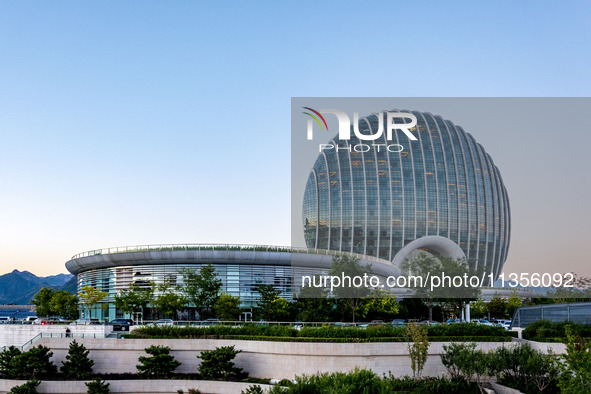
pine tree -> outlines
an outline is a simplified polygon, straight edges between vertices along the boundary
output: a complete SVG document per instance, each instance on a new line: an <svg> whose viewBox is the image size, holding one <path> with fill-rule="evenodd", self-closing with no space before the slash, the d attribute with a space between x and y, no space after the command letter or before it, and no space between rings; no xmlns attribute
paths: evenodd
<svg viewBox="0 0 591 394"><path fill-rule="evenodd" d="M78 344L75 340L70 343L68 354L66 356L66 361L61 363L63 364L60 369L66 378L77 379L86 379L93 373L92 368L95 362L89 358L89 350L86 349L84 345Z"/></svg>
<svg viewBox="0 0 591 394"><path fill-rule="evenodd" d="M106 383L105 381L99 378L95 378L95 379L84 384L87 386L87 394L107 394L111 391L109 389L110 383Z"/></svg>
<svg viewBox="0 0 591 394"><path fill-rule="evenodd" d="M182 364L175 360L174 356L169 354L171 348L162 346L152 346L144 350L152 357L140 356L138 360L141 364L136 366L139 375L143 377L153 378L170 377L176 368Z"/></svg>

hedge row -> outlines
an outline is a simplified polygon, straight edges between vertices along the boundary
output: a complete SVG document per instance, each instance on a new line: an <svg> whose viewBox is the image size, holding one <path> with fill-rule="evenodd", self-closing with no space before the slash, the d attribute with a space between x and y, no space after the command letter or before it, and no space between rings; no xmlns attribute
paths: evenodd
<svg viewBox="0 0 591 394"><path fill-rule="evenodd" d="M526 339L541 342L564 342L566 339L565 327L568 325L572 328L575 335L584 338L591 338L591 325L587 324L587 325L569 322L560 322L554 323L545 320L541 320L531 324L523 330L523 338Z"/></svg>
<svg viewBox="0 0 591 394"><path fill-rule="evenodd" d="M309 328L305 327L300 330L285 326L261 326L249 325L240 327L220 326L205 327L142 327L125 336L129 338L147 339L152 338L179 339L201 338L222 339L275 340L288 341L323 342L362 342L382 342L386 341L397 342L405 341L405 328L387 326L369 327L365 329L354 327L347 327L343 328L330 326L315 328ZM432 326L428 328L429 338L433 341L457 341L461 340L492 341L510 341L512 337L507 331L500 327L493 327L474 324L456 324L447 326Z"/></svg>

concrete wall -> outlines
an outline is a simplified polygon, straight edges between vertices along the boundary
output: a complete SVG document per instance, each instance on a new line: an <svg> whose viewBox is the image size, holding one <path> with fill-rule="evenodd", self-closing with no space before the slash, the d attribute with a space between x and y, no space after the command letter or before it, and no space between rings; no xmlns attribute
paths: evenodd
<svg viewBox="0 0 591 394"><path fill-rule="evenodd" d="M2 324L0 327L0 348L13 345L19 347L36 336L41 333L47 334L60 335L65 334L66 327L69 327L74 336L90 336L95 335L102 337L112 331L112 326L96 325L36 325Z"/></svg>
<svg viewBox="0 0 591 394"><path fill-rule="evenodd" d="M221 394L239 394L252 384L246 383L222 382L206 381L184 380L107 380L109 387L111 393L148 394L167 393L176 394L178 389L182 389L186 394L190 388L199 389L202 393ZM37 389L39 393L71 394L83 394L87 393L87 388L84 381L71 381L67 382L51 381L44 381L39 385ZM25 383L27 381L11 380L0 380L0 393L7 393L11 388ZM272 387L265 385L260 385L261 387L266 388Z"/></svg>
<svg viewBox="0 0 591 394"><path fill-rule="evenodd" d="M235 360L237 366L249 372L250 376L262 378L291 379L297 375L352 370L357 366L370 369L379 374L391 372L396 376L412 375L412 371L406 343L310 343L199 339L182 339L178 340L164 339L155 340L137 339L76 339L90 350L90 356L95 362L94 371L100 373L135 373L138 357L145 354L144 349L152 345L168 346L176 359L182 363L176 372L185 373L196 373L200 360L196 357L202 350L212 350L217 347L234 345L236 349L242 350ZM445 343L435 342L430 345L428 358L423 372L423 376L441 376L447 373L440 359ZM70 339L42 338L36 344L42 344L51 348L54 354L53 360L59 367L66 357ZM505 343L491 342L478 344L478 348L486 351L501 346L515 346L517 343ZM562 344L537 344L537 348L544 351L549 347L553 348L555 353L562 353L564 349Z"/></svg>

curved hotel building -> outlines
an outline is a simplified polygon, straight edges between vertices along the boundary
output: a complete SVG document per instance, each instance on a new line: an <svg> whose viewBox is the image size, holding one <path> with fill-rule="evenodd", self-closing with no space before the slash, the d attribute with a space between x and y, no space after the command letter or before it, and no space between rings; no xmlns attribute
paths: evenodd
<svg viewBox="0 0 591 394"><path fill-rule="evenodd" d="M466 259L475 267L483 266L487 272L499 275L506 258L510 235L509 200L499 172L492 159L471 135L449 121L428 113L412 112L417 117L417 127L411 130L417 138L414 142L404 137L390 142L404 145L403 152L373 149L366 152L358 152L349 147L360 142L356 136L345 142L335 138L330 142L340 148L321 152L308 178L303 201L303 229L307 249L234 245L159 245L124 247L96 250L76 255L65 265L77 277L79 292L85 286L93 286L109 294L103 302L107 307L94 309L93 316L111 319L119 315L114 306L114 297L133 283L173 284L183 286L182 268L199 268L211 262L223 284L222 291L241 298L243 307L256 305L258 284L274 284L284 298L292 298L292 291L301 285L302 275L327 274L334 254L353 254L365 265L370 265L373 273L382 277L399 274L402 261L416 250L424 250L434 254ZM359 131L364 134L373 134L381 115L372 115L359 121ZM372 143L387 145L388 141L383 138Z"/></svg>
<svg viewBox="0 0 591 394"><path fill-rule="evenodd" d="M420 249L455 258L465 258L475 267L484 266L485 271L499 275L505 261L509 245L510 225L509 199L500 174L492 159L474 137L452 122L430 114L414 111L403 111L413 113L418 123L412 131L417 140L411 141L403 135L396 135L396 141L389 141L404 146L403 152L390 152L385 148L358 152L350 147L363 142L353 135L350 140L340 140L336 137L328 143L338 148L322 151L315 163L307 181L303 207L303 219L306 245L310 248L358 253L391 261L397 266L415 250ZM376 134L380 116L386 117L384 112L359 120L359 132L366 135ZM383 134L374 144L389 145Z"/></svg>

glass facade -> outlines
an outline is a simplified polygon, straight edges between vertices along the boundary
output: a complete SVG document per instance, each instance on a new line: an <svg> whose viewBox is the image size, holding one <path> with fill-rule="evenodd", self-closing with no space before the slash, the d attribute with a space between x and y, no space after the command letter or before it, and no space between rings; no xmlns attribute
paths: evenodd
<svg viewBox="0 0 591 394"><path fill-rule="evenodd" d="M517 327L526 328L527 326L540 320L545 320L556 323L566 321L583 324L591 324L591 303L573 303L569 304L556 304L542 305L527 307L520 307L515 312L512 319L512 327Z"/></svg>
<svg viewBox="0 0 591 394"><path fill-rule="evenodd" d="M81 272L77 276L77 287L80 292L84 286L91 286L107 293L107 297L100 303L106 307L92 309L92 316L104 319L113 319L118 316L114 303L116 295L123 291L128 290L131 284L140 285L150 284L156 289L167 282L171 285L181 289L184 283L182 273L183 269L189 268L197 270L208 264L181 264L177 263L147 264L142 264L132 265L91 269ZM248 307L255 306L259 296L257 289L258 284L272 284L276 289L281 291L280 296L287 299L292 299L294 276L300 277L304 275L326 274L327 270L315 268L301 268L288 265L258 264L250 264L237 260L235 264L213 263L218 278L222 280L222 291L233 296L240 296L242 307ZM159 294L157 289L155 295Z"/></svg>
<svg viewBox="0 0 591 394"><path fill-rule="evenodd" d="M337 148L323 150L316 161L308 179L303 202L303 221L306 246L311 248L350 252L392 260L403 247L416 239L427 236L441 236L453 241L462 249L469 262L476 267L484 266L485 271L499 275L506 258L510 235L510 214L508 197L499 171L492 159L471 135L449 121L427 113L407 110L417 117L417 126L410 130L418 140L412 141L402 133L394 132L391 141L386 140L386 132L375 141L360 141L352 131L350 140L340 140L336 137L328 143ZM367 136L378 131L378 113L359 120L359 131ZM385 146L399 144L403 146L402 152ZM382 113L382 122L386 123L386 114ZM362 143L372 148L360 147Z"/></svg>

